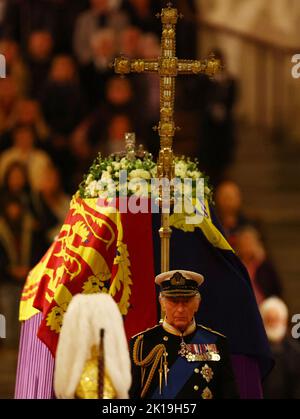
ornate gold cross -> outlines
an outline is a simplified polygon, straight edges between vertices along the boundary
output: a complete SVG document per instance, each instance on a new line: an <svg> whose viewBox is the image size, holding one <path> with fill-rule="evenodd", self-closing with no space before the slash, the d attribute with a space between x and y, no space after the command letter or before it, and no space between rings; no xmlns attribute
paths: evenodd
<svg viewBox="0 0 300 419"><path fill-rule="evenodd" d="M158 73L160 77L160 120L157 128L160 138L160 151L157 166L159 179L165 178L172 180L175 176L175 167L173 151L173 139L177 128L175 124L174 117L175 87L176 77L180 75L188 75L206 74L211 77L221 69L221 63L212 56L207 59L201 60L184 60L176 58L176 25L178 21L182 16L178 14L178 10L170 3L156 16L161 18L162 23L161 56L157 59L135 59L131 60L125 57L116 58L113 65L117 74L125 75L132 73ZM169 219L169 213L162 212L162 226L159 232L161 239L161 271L165 272L169 270L169 255L171 231Z"/></svg>
<svg viewBox="0 0 300 419"><path fill-rule="evenodd" d="M157 59L135 59L131 60L124 57L115 58L114 64L115 72L122 75L133 73L158 73L160 77L160 121L157 128L160 138L160 150L158 162L158 178L164 178L173 179L175 175L175 169L173 151L172 149L174 136L177 129L174 119L175 85L176 77L180 75L195 74L205 74L212 76L221 69L221 63L212 56L204 60L181 60L176 57L176 25L178 21L182 16L178 14L178 10L169 3L167 8L163 8L161 13L156 16L161 18L163 27L162 31L161 48L161 56Z"/></svg>

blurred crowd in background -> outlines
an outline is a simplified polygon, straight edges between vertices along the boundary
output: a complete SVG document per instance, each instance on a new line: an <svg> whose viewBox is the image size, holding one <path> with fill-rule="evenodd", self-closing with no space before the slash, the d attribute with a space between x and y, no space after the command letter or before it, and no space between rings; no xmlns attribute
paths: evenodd
<svg viewBox="0 0 300 419"><path fill-rule="evenodd" d="M8 315L7 322L16 326L8 329L8 337L2 344L17 348L18 340L17 314L20 293L29 270L42 256L59 231L68 210L71 195L76 192L78 185L99 151L105 155L124 149L124 133L135 131L138 139L156 158L159 148L158 135L151 129L159 121L159 77L153 74L135 75L125 78L117 77L110 65L115 57L122 54L131 58L157 58L160 54L161 21L154 16L166 2L154 0L0 0L0 53L6 57L7 77L0 80L0 264L1 279L0 310ZM201 169L207 173L216 189L216 208L226 236L248 270L258 304L262 304L271 297L283 298L282 283L268 255L258 220L249 220L243 213L241 192L238 185L226 177L227 170L233 162L236 144L233 111L238 89L236 81L225 71L213 81L204 76L183 78L178 83L176 98L176 114L183 129L179 136L188 140L180 142L180 150L193 157L198 157ZM177 56L181 58L198 58L197 9L195 0L174 1L186 18L178 23L177 42ZM284 332L276 342L281 345L287 334L287 324ZM215 54L225 62L222 52L216 49ZM289 368L282 367L290 383ZM281 351L286 356L288 350Z"/></svg>

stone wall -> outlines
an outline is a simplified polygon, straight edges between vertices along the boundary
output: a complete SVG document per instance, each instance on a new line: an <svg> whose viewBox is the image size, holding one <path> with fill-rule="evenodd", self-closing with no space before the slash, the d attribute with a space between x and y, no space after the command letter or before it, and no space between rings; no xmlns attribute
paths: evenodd
<svg viewBox="0 0 300 419"><path fill-rule="evenodd" d="M198 4L199 12L199 17L212 24L224 28L225 32L217 30L208 29L200 25L200 38L201 54L206 53L216 46L223 49L228 60L227 67L230 72L240 80L240 97L237 112L240 117L255 125L261 125L273 128L279 126L284 129L284 135L290 140L300 141L300 127L297 121L297 117L300 113L300 79L294 80L291 75L292 65L291 61L293 55L300 52L300 0L199 0ZM238 35L233 35L236 30ZM226 32L228 28L231 32Z"/></svg>

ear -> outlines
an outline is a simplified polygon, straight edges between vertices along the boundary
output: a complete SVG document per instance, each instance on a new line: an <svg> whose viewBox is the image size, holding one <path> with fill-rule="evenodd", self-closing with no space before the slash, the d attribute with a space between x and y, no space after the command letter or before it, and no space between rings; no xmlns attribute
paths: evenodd
<svg viewBox="0 0 300 419"><path fill-rule="evenodd" d="M201 303L201 299L200 298L196 298L195 300L194 313L198 313L197 312L199 309Z"/></svg>
<svg viewBox="0 0 300 419"><path fill-rule="evenodd" d="M164 311L165 313L165 302L164 298L160 296L159 299L159 301L163 312Z"/></svg>

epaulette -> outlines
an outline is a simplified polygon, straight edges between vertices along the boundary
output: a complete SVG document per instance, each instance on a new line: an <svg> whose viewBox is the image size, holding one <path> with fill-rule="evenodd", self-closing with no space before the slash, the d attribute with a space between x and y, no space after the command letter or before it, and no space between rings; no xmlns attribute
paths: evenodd
<svg viewBox="0 0 300 419"><path fill-rule="evenodd" d="M147 330L142 331L131 337L131 339L133 339L141 335L145 334L145 333L158 327L160 327L160 325L156 325L153 327L145 329Z"/></svg>
<svg viewBox="0 0 300 419"><path fill-rule="evenodd" d="M216 334L224 338L226 338L226 336L214 330L212 330L212 329L202 325L197 325L202 328L203 328L203 329L208 331L214 334Z"/></svg>

